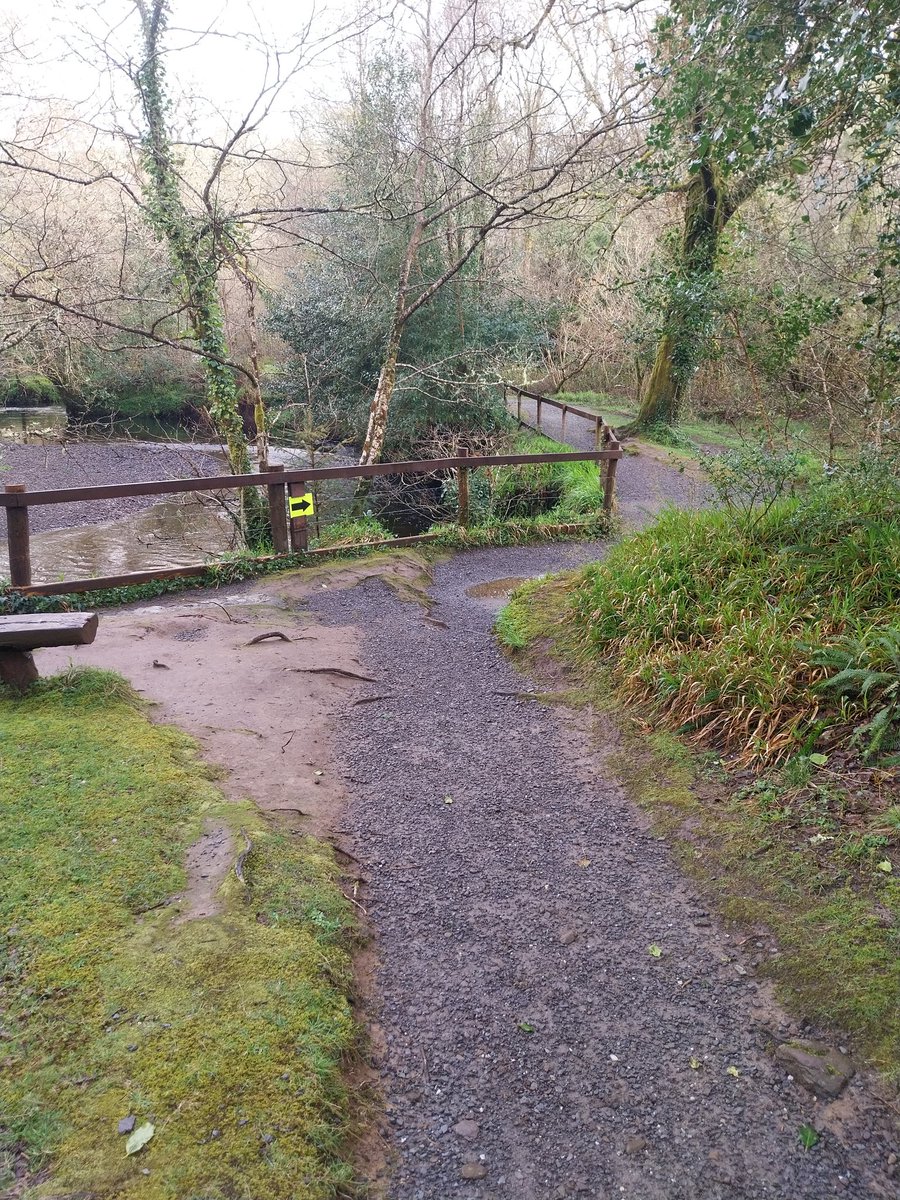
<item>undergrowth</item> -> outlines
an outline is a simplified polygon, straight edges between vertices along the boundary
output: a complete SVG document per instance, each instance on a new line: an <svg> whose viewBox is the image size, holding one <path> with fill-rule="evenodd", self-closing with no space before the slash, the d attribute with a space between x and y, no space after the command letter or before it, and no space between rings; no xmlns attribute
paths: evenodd
<svg viewBox="0 0 900 1200"><path fill-rule="evenodd" d="M769 507L742 511L665 512L650 528L620 543L602 563L585 568L573 596L572 613L581 635L580 653L585 662L609 661L623 698L670 728L686 733L698 744L721 746L747 763L772 763L815 745L829 727L838 727L848 739L880 707L888 684L876 678L869 690L829 687L825 651L852 644L868 648L875 666L883 640L900 621L900 480L889 473L862 469L820 483L801 496L777 498ZM896 740L897 728L880 740L884 749Z"/></svg>
<svg viewBox="0 0 900 1200"><path fill-rule="evenodd" d="M602 512L603 502L602 464L590 461L572 461L497 468L491 469L491 515L494 520L517 519L543 515L549 522L570 520ZM560 453L573 448L546 437L526 432L518 434L509 453Z"/></svg>
<svg viewBox="0 0 900 1200"><path fill-rule="evenodd" d="M329 1200L351 1177L340 1150L349 1126L348 1101L340 1067L356 1038L349 1004L351 916L330 850L311 839L291 839L270 830L251 806L225 803L184 735L149 723L123 679L92 669L40 680L26 698L0 697L0 860L4 882L0 903L4 1054L0 1088L0 1187L28 1184L28 1196L83 1195L151 1200L249 1195L265 1200ZM236 854L251 840L241 883L231 871L220 893L225 909L218 915L179 923L179 895L185 887L184 855L207 821L230 827ZM130 1157L116 1124L127 1115L155 1127L152 1141Z"/></svg>

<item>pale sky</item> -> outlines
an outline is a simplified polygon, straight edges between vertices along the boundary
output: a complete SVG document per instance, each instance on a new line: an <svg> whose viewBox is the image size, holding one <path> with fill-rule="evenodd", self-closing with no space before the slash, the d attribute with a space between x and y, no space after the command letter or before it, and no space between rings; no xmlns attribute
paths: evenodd
<svg viewBox="0 0 900 1200"><path fill-rule="evenodd" d="M207 105L232 118L254 101L265 79L275 80L276 64L266 60L264 45L281 48L287 69L303 58L304 68L285 88L266 123L270 132L286 132L290 127L290 110L315 97L337 98L342 89L341 48L335 44L335 31L347 25L353 10L350 4L286 0L173 0L170 27L166 40L170 91L179 98L178 112L190 111L181 103L182 94L193 96L198 118L208 130ZM100 108L114 88L120 100L117 106L123 118L132 103L132 94L124 78L101 74L104 45L119 61L138 50L138 27L132 0L0 0L0 26L14 29L17 44L25 51L30 64L15 69L22 90L36 96L55 97L82 108Z"/></svg>

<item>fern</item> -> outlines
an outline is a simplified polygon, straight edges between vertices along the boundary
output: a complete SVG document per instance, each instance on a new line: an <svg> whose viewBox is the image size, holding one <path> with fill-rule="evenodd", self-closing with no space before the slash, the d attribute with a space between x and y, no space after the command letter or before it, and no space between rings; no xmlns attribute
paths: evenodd
<svg viewBox="0 0 900 1200"><path fill-rule="evenodd" d="M863 754L868 758L891 746L900 732L900 628L889 627L866 638L846 638L841 642L818 652L813 658L814 664L837 671L819 684L819 688L834 691L840 696L860 700L866 712L877 703L877 711L857 730L856 739L865 743Z"/></svg>

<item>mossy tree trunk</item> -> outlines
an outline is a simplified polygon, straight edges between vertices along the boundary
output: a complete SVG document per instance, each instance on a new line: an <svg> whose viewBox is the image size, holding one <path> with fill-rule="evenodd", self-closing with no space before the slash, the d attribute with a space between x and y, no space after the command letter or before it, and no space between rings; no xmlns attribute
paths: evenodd
<svg viewBox="0 0 900 1200"><path fill-rule="evenodd" d="M217 231L207 215L197 218L188 211L181 194L179 165L171 144L167 120L168 109L161 46L169 13L168 0L138 0L143 40L143 61L133 76L144 115L145 218L156 235L167 247L177 273L175 281L185 303L192 332L203 354L206 402L210 420L224 443L232 473L245 474L252 470L250 452L239 408L239 392L230 356L218 286L219 264ZM265 536L268 525L265 504L256 489L241 489L242 533L251 544Z"/></svg>
<svg viewBox="0 0 900 1200"><path fill-rule="evenodd" d="M687 186L683 229L667 308L653 366L644 391L636 419L626 432L635 432L653 425L675 426L680 418L686 390L700 360L711 317L711 296L721 235L737 204L728 197L715 165L709 159L701 164Z"/></svg>

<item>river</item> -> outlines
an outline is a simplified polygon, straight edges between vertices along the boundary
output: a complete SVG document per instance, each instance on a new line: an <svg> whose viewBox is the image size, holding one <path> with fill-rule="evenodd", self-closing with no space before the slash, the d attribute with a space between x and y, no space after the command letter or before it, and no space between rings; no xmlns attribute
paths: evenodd
<svg viewBox="0 0 900 1200"><path fill-rule="evenodd" d="M160 498L140 497L67 505L40 506L30 509L32 568L35 583L198 564L217 558L238 546L234 519L221 500L207 494L186 494ZM227 473L225 459L219 446L190 440L187 430L153 421L152 425L72 428L62 405L0 409L0 468L3 483L23 483L30 489L64 488ZM292 468L309 462L304 450L274 445L270 458ZM352 455L341 450L316 457L317 466L352 461ZM8 577L4 522L0 518L0 578ZM334 495L329 506L333 515L347 500Z"/></svg>

